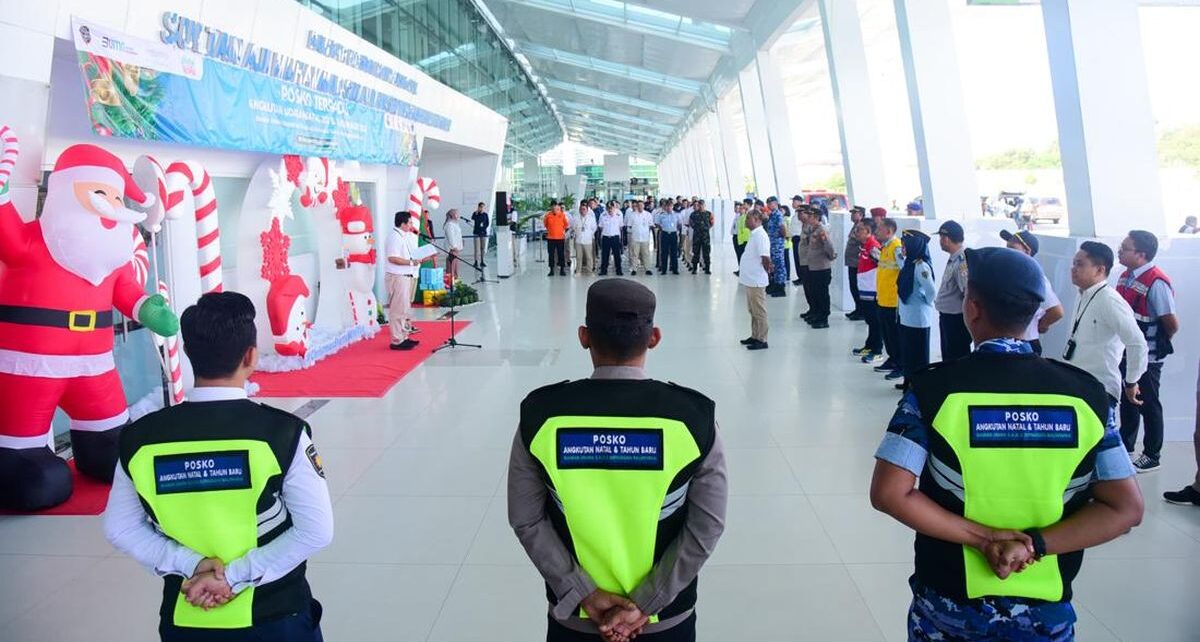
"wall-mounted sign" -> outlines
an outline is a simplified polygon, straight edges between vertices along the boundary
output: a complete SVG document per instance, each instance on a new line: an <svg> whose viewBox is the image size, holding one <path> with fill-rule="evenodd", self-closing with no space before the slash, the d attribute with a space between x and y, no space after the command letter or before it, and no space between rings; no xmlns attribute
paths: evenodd
<svg viewBox="0 0 1200 642"><path fill-rule="evenodd" d="M163 32L163 44L146 41L73 17L73 32L84 82L88 113L97 134L220 148L354 160L376 164L413 165L418 162L417 138L411 110L382 109L379 92L361 93L357 83L346 83L325 71L213 31L193 28L199 23L165 15L163 20L177 29ZM424 111L422 122L440 119L447 128L449 120Z"/></svg>

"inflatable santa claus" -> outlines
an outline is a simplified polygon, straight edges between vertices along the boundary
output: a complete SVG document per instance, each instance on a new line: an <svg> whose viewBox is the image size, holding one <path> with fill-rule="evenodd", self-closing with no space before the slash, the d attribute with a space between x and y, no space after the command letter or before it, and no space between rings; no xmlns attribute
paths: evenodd
<svg viewBox="0 0 1200 642"><path fill-rule="evenodd" d="M293 273L274 279L268 289L267 299L268 319L273 337L273 342L276 353L282 356L295 356L304 357L307 353L310 342L309 330L313 324L307 320L306 307L310 292L303 278Z"/></svg>
<svg viewBox="0 0 1200 642"><path fill-rule="evenodd" d="M148 295L138 283L131 261L133 226L145 216L125 206L126 198L137 207L150 207L154 198L138 189L119 158L93 145L75 145L63 151L48 179L42 218L26 224L8 199L7 184L0 188L0 508L35 511L62 503L72 492L70 468L48 447L54 410L60 406L68 417L76 469L88 476L108 483L114 473L120 429L129 419L126 401L113 358L114 309L160 335L169 337L178 331L178 320L160 295Z"/></svg>

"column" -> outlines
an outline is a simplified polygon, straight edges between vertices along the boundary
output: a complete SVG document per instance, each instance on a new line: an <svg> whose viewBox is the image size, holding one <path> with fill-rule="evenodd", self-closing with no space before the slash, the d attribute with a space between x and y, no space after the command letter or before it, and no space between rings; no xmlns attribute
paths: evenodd
<svg viewBox="0 0 1200 642"><path fill-rule="evenodd" d="M877 120L870 88L871 82L865 54L865 48L856 0L819 0L827 59L838 120L844 169L850 201L868 208L887 203L888 199Z"/></svg>
<svg viewBox="0 0 1200 642"><path fill-rule="evenodd" d="M894 0L903 64L907 83L926 218L961 219L981 216L980 196L966 115L948 0Z"/></svg>
<svg viewBox="0 0 1200 642"><path fill-rule="evenodd" d="M730 200L739 200L745 197L743 159L740 156L740 147L737 140L737 134L728 108L721 105L722 101L718 101L717 112L717 126L722 152L719 162L723 165L723 170L730 188ZM739 91L738 87L734 87L731 91Z"/></svg>
<svg viewBox="0 0 1200 642"><path fill-rule="evenodd" d="M751 63L739 73L739 84L751 157L750 162L756 185L757 196L764 200L769 196L777 194L778 189L771 160L770 135L762 95L761 84L756 61Z"/></svg>
<svg viewBox="0 0 1200 642"><path fill-rule="evenodd" d="M756 59L768 130L771 156L771 162L779 197L786 201L788 197L801 191L801 184L794 149L794 140L791 133L790 118L783 90L782 79L773 53L769 50L760 50L757 54Z"/></svg>
<svg viewBox="0 0 1200 642"><path fill-rule="evenodd" d="M1159 173L1154 122L1139 23L1138 0L1043 0L1042 6L1055 102L1071 235L1089 237L1119 237L1135 226L1161 235L1168 232Z"/></svg>
<svg viewBox="0 0 1200 642"><path fill-rule="evenodd" d="M720 197L727 200L733 197L734 193L724 161L727 155L721 135L719 117L715 114L708 114L705 120L707 133L706 142L712 151L713 169L715 175L717 187Z"/></svg>

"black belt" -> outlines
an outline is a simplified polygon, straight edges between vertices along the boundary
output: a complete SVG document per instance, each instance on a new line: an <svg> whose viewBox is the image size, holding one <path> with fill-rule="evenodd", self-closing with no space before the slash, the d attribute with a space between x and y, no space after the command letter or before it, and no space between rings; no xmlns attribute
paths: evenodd
<svg viewBox="0 0 1200 642"><path fill-rule="evenodd" d="M79 332L86 332L113 327L113 313L112 309L103 311L87 310L70 311L22 306L0 305L0 322L68 329Z"/></svg>

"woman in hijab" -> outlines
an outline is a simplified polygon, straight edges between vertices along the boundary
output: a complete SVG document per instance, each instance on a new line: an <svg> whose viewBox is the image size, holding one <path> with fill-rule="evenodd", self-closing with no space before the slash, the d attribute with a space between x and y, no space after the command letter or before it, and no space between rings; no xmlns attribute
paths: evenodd
<svg viewBox="0 0 1200 642"><path fill-rule="evenodd" d="M904 259L898 280L899 302L901 369L905 377L905 384L897 384L897 389L903 389L912 375L930 363L930 330L935 316L934 301L937 291L928 246L931 237L918 230L910 229L904 231L901 238Z"/></svg>

